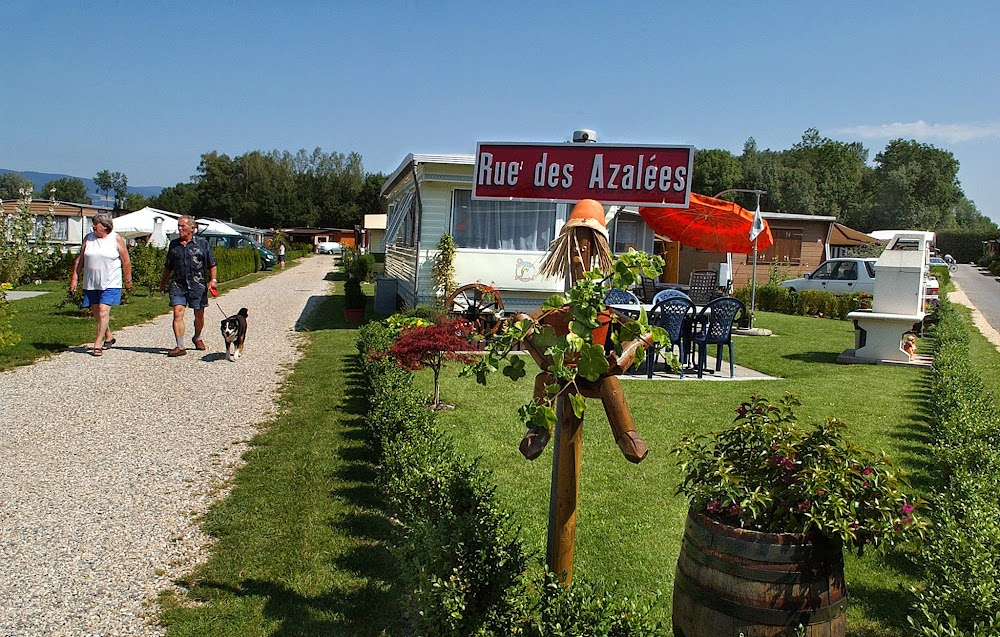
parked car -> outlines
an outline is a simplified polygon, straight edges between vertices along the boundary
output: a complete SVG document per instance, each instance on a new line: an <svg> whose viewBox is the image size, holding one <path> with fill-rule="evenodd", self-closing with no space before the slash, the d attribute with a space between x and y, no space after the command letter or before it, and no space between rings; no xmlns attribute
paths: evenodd
<svg viewBox="0 0 1000 637"><path fill-rule="evenodd" d="M339 242L331 241L326 242L321 242L317 244L316 251L319 254L342 254L342 247Z"/></svg>
<svg viewBox="0 0 1000 637"><path fill-rule="evenodd" d="M278 260L274 252L252 239L239 235L224 235L204 233L199 235L207 239L212 247L239 248L246 248L251 247L255 248L260 256L262 269L265 270L277 264Z"/></svg>
<svg viewBox="0 0 1000 637"><path fill-rule="evenodd" d="M824 261L811 273L804 274L803 277L782 282L781 285L797 291L810 290L828 291L835 294L858 293L874 294L875 263L877 258L837 258Z"/></svg>
<svg viewBox="0 0 1000 637"><path fill-rule="evenodd" d="M825 261L811 273L807 273L802 277L782 282L781 285L796 291L811 290L825 291L837 294L874 294L875 268L876 258L836 258ZM925 272L925 296L937 296L939 288L939 284L936 278Z"/></svg>
<svg viewBox="0 0 1000 637"><path fill-rule="evenodd" d="M946 268L950 266L943 258L939 257L930 257L929 264L932 267L944 267Z"/></svg>

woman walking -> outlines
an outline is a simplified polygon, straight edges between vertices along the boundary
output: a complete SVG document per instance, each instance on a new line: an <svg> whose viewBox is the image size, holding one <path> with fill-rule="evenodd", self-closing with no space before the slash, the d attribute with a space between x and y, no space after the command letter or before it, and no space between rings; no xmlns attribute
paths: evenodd
<svg viewBox="0 0 1000 637"><path fill-rule="evenodd" d="M110 348L116 341L109 327L110 306L121 304L121 292L123 285L127 289L132 290L131 262L125 243L121 236L113 231L113 219L110 214L100 213L93 218L93 231L87 235L74 264L69 287L71 294L77 289L79 273L83 274L82 288L84 294L83 307L89 307L97 323L96 335L91 355L100 357L105 349Z"/></svg>

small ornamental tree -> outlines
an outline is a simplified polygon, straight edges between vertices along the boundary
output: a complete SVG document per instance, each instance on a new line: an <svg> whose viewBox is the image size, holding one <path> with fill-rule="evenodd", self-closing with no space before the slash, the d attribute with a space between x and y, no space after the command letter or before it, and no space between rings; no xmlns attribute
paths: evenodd
<svg viewBox="0 0 1000 637"><path fill-rule="evenodd" d="M440 399L439 377L441 369L449 359L465 364L471 363L476 359L476 355L469 352L470 346L469 338L474 332L471 325L462 319L440 321L435 324L405 328L389 352L399 366L411 371L429 368L433 371L433 392L431 407L438 410L444 407Z"/></svg>

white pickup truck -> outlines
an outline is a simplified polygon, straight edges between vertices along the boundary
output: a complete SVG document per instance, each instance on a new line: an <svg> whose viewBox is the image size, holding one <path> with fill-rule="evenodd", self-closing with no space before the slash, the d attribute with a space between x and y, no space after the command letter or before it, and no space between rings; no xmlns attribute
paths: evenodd
<svg viewBox="0 0 1000 637"><path fill-rule="evenodd" d="M874 294L875 266L877 258L835 258L823 262L811 273L806 274L802 277L782 282L781 285L796 291L811 290L827 291L836 294ZM939 285L937 279L927 274L925 278L925 296L932 297L938 294Z"/></svg>

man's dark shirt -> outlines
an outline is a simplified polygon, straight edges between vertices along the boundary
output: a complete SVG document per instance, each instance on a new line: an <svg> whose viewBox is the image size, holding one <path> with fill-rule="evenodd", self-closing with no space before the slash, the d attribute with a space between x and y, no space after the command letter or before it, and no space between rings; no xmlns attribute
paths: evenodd
<svg viewBox="0 0 1000 637"><path fill-rule="evenodd" d="M204 292L207 287L206 275L209 269L216 266L214 254L207 240L201 237L194 236L186 245L182 244L179 238L171 241L169 245L166 260L166 268L172 272L170 288L170 293L175 295L184 294L195 295Z"/></svg>

